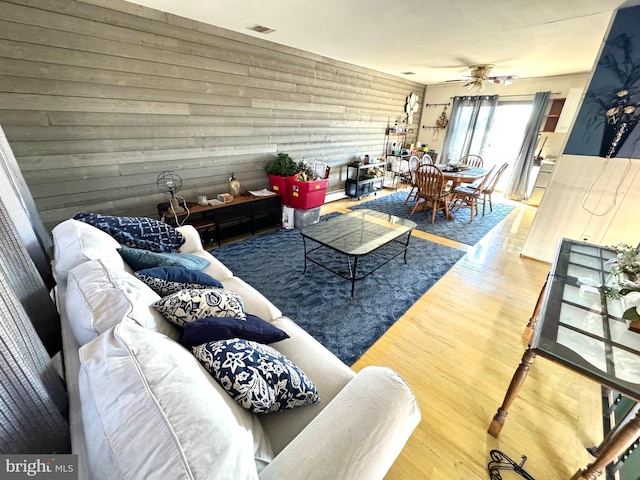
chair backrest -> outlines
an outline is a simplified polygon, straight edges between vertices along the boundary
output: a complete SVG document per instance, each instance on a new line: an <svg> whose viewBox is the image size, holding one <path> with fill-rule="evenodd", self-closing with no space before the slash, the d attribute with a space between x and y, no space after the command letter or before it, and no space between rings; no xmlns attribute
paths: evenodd
<svg viewBox="0 0 640 480"><path fill-rule="evenodd" d="M478 183L475 187L473 194L476 195L480 195L486 190L487 186L492 178L494 170L495 170L495 164L483 178L480 183Z"/></svg>
<svg viewBox="0 0 640 480"><path fill-rule="evenodd" d="M490 180L486 184L484 189L484 193L493 193L500 178L508 166L508 162L505 162L493 175Z"/></svg>
<svg viewBox="0 0 640 480"><path fill-rule="evenodd" d="M418 189L418 196L423 198L438 197L444 189L445 183L445 177L441 170L437 167L433 165L421 165L415 173L415 184Z"/></svg>
<svg viewBox="0 0 640 480"><path fill-rule="evenodd" d="M420 159L416 156L412 156L409 160L409 169L411 177L412 183L416 184L415 183L415 173L418 168L419 168L420 164Z"/></svg>
<svg viewBox="0 0 640 480"><path fill-rule="evenodd" d="M482 168L483 164L483 159L478 155L465 155L460 159L458 163L471 166L474 167Z"/></svg>
<svg viewBox="0 0 640 480"><path fill-rule="evenodd" d="M428 164L433 165L434 163L430 155L429 155L425 153L422 157L420 161L421 166L422 165L426 165Z"/></svg>

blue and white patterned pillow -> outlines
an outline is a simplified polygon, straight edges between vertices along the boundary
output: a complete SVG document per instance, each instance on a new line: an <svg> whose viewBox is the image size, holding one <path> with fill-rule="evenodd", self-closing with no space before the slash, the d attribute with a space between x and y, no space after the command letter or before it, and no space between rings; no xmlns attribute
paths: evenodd
<svg viewBox="0 0 640 480"><path fill-rule="evenodd" d="M207 289L185 289L163 298L153 303L154 307L164 315L167 320L181 327L185 324L206 317L232 317L244 320L246 316L242 299L238 294L229 290L216 288Z"/></svg>
<svg viewBox="0 0 640 480"><path fill-rule="evenodd" d="M109 234L119 242L125 246L162 253L169 253L176 252L185 242L184 236L173 227L161 221L146 217L128 217L112 216L82 212L75 215L73 219L87 223Z"/></svg>
<svg viewBox="0 0 640 480"><path fill-rule="evenodd" d="M141 280L162 297L173 294L181 290L190 289L223 288L223 284L212 277L200 271L177 266L168 266L166 267L157 267L145 269L135 272L135 276Z"/></svg>
<svg viewBox="0 0 640 480"><path fill-rule="evenodd" d="M203 344L192 348L192 353L239 405L255 413L268 413L307 405L321 401L316 387L305 373L279 352L271 347L254 342L236 338Z"/></svg>

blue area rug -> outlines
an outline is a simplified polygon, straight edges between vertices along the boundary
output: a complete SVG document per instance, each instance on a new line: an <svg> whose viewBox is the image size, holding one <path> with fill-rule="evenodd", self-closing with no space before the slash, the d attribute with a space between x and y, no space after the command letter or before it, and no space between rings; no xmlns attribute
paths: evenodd
<svg viewBox="0 0 640 480"><path fill-rule="evenodd" d="M513 210L515 206L493 202L493 212L489 211L488 205L484 217L481 216L481 206L480 215L475 217L471 223L469 209L454 210L455 219L451 220L445 220L443 212L437 212L435 223L431 223L431 209L416 211L413 216L409 216L414 204L410 201L405 206L404 202L409 191L404 191L381 197L349 208L353 210L365 208L379 211L400 217L409 219L417 223L417 229L432 234L468 245L474 245Z"/></svg>
<svg viewBox="0 0 640 480"><path fill-rule="evenodd" d="M413 237L410 241L406 265L401 255L355 285L355 298L350 298L351 282L311 263L304 275L304 247L300 232L296 229L266 233L215 249L210 252L241 278L263 294L287 316L292 319L347 364L351 365L437 281L464 255L462 251ZM358 271L364 273L367 263L380 260L373 254L360 259Z"/></svg>

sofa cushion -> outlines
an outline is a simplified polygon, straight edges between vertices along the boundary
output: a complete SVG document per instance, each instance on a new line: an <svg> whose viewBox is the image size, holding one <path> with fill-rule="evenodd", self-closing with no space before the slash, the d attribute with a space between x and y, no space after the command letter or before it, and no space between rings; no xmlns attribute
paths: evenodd
<svg viewBox="0 0 640 480"><path fill-rule="evenodd" d="M80 388L83 422L88 445L89 461L93 477L103 479L147 478L176 479L257 479L259 471L272 459L271 449L257 418L235 404L186 349L164 336L142 328L130 321L124 321L80 349Z"/></svg>
<svg viewBox="0 0 640 480"><path fill-rule="evenodd" d="M127 246L157 252L165 252L169 253L176 252L185 242L183 235L172 226L158 220L146 217L113 216L83 212L76 214L73 218L91 225L109 234L120 243Z"/></svg>
<svg viewBox="0 0 640 480"><path fill-rule="evenodd" d="M236 338L203 344L192 348L193 354L240 406L256 413L268 413L311 404L320 400L316 387L303 371L276 350L266 345Z"/></svg>
<svg viewBox="0 0 640 480"><path fill-rule="evenodd" d="M115 239L106 233L90 225L73 219L69 219L57 225L52 231L52 235L54 246L54 271L58 280L65 280L70 270L80 264L91 260L102 259L112 269L124 270L125 266L122 258L115 250L121 246Z"/></svg>
<svg viewBox="0 0 640 480"><path fill-rule="evenodd" d="M205 317L183 325L184 329L180 342L187 348L209 342L234 338L239 338L265 344L277 342L290 337L287 333L254 315L247 314L244 320L232 317Z"/></svg>
<svg viewBox="0 0 640 480"><path fill-rule="evenodd" d="M177 266L197 270L201 270L209 264L208 260L199 256L192 254L166 253L158 253L140 249L125 247L117 248L117 251L128 265L135 271L160 266Z"/></svg>
<svg viewBox="0 0 640 480"><path fill-rule="evenodd" d="M145 269L135 272L135 276L146 284L162 297L172 294L184 289L198 289L215 287L218 288L223 288L222 283L210 276L198 270L194 270L181 267L169 266L171 267L157 267Z"/></svg>
<svg viewBox="0 0 640 480"><path fill-rule="evenodd" d="M94 260L77 266L69 272L65 303L71 329L79 345L83 345L128 317L142 326L169 336L174 339L179 339L180 331L165 319L152 305L161 298L141 281L125 271L109 269L103 260Z"/></svg>
<svg viewBox="0 0 640 480"><path fill-rule="evenodd" d="M171 323L182 327L186 323L210 316L225 317L232 317L242 319L246 318L242 301L239 295L228 290L215 288L208 289L185 289L156 301L154 305Z"/></svg>

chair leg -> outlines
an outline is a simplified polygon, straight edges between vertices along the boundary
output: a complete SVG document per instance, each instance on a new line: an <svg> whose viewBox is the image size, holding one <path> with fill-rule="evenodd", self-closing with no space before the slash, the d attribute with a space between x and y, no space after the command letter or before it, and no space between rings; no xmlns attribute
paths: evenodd
<svg viewBox="0 0 640 480"><path fill-rule="evenodd" d="M473 199L470 199L471 203L470 204L470 221L473 222L475 210L477 208L477 204L475 199L471 198Z"/></svg>
<svg viewBox="0 0 640 480"><path fill-rule="evenodd" d="M438 200L434 200L433 202L432 200L432 225L435 221L435 219L437 208L438 210L438 205L439 201Z"/></svg>
<svg viewBox="0 0 640 480"><path fill-rule="evenodd" d="M415 204L412 209L409 216L412 216L419 205L420 204L420 200L421 199L417 198Z"/></svg>
<svg viewBox="0 0 640 480"><path fill-rule="evenodd" d="M412 187L408 194L406 200L405 198L404 204L407 204L413 193L416 188L417 187Z"/></svg>

